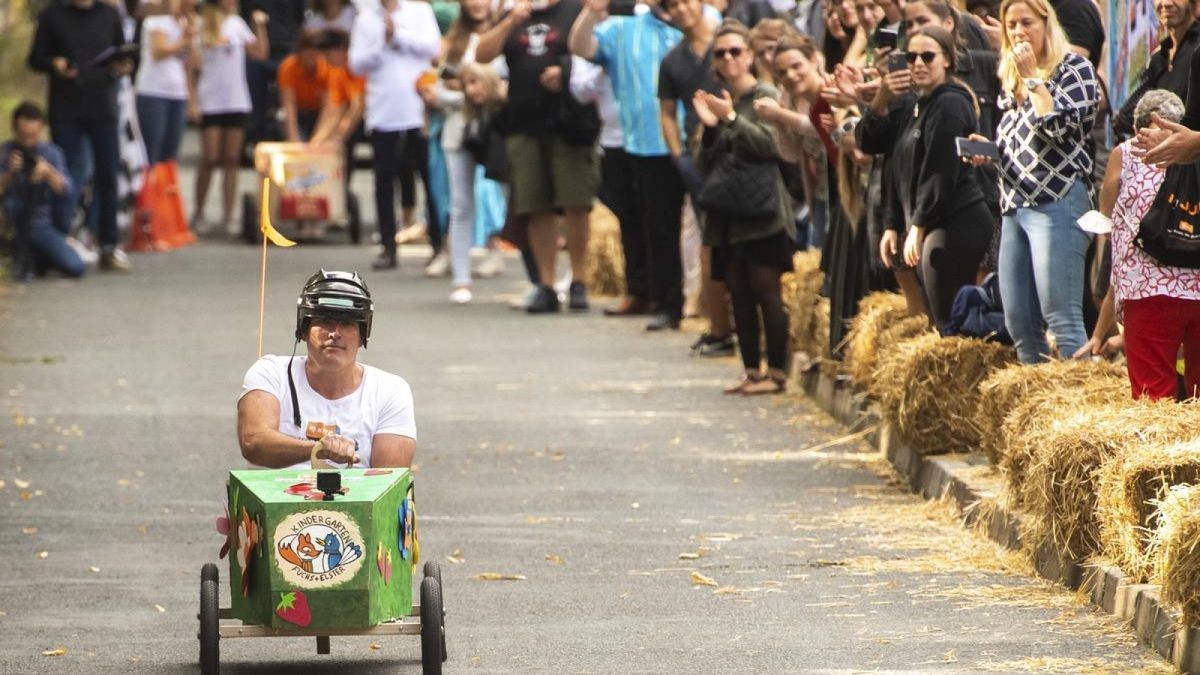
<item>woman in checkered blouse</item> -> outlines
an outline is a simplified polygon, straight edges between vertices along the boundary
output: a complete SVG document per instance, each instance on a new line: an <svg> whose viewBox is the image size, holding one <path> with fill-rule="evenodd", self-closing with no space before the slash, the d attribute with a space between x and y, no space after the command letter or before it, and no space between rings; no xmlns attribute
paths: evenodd
<svg viewBox="0 0 1200 675"><path fill-rule="evenodd" d="M1000 102L1003 113L997 133L1000 152L1002 225L999 271L1006 324L1023 363L1037 363L1050 358L1046 327L1053 333L1060 354L1069 357L1087 341L1083 317L1084 261L1091 237L1075 223L1091 207L1090 184L1093 162L1086 140L1092 130L1099 99L1099 83L1094 68L1086 58L1072 53L1052 7L1044 0L1005 0L1001 8L1003 26L1000 74L1004 95Z"/></svg>

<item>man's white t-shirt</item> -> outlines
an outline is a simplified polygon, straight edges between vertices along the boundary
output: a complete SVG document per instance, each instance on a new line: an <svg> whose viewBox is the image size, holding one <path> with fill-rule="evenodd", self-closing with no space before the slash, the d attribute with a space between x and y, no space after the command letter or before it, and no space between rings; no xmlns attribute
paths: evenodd
<svg viewBox="0 0 1200 675"><path fill-rule="evenodd" d="M161 33L169 43L177 43L183 34L183 29L176 17L168 15L159 15L146 18L143 24L143 36L141 52L141 64L137 74L136 89L137 94L175 100L187 100L189 95L185 65L186 51L160 59L154 58L152 54L152 34Z"/></svg>
<svg viewBox="0 0 1200 675"><path fill-rule="evenodd" d="M364 466L371 466L371 443L376 434L394 434L416 439L416 428L412 392L407 382L397 375L363 364L363 377L360 386L351 394L336 400L326 399L310 387L305 372L306 356L295 357L292 369L300 411L301 427L295 425L287 374L288 356L267 355L255 362L245 374L241 397L254 390L264 391L276 397L280 404L279 431L287 436L304 439L307 426L314 422L337 427L340 434L357 441L359 458ZM309 468L309 462L298 463L294 468Z"/></svg>
<svg viewBox="0 0 1200 675"><path fill-rule="evenodd" d="M251 101L246 77L245 58L245 46L256 42L257 38L245 21L238 15L229 15L221 23L219 43L214 46L202 45L202 62L198 84L198 95L201 112L205 114L246 113L251 112Z"/></svg>

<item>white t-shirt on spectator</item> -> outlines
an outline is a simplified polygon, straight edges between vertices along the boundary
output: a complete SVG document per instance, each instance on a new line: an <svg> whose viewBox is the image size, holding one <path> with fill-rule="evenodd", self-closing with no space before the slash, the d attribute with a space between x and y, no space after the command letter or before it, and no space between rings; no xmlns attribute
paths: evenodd
<svg viewBox="0 0 1200 675"><path fill-rule="evenodd" d="M330 426L337 425L340 434L356 440L362 465L370 466L373 438L378 434L393 434L416 439L414 404L410 387L401 377L364 364L362 381L358 389L349 395L335 400L327 399L312 389L305 374L306 356L296 356L291 369L300 409L301 427L295 425L287 374L289 356L266 355L255 362L245 374L241 397L254 390L265 391L278 399L280 406L279 432L303 440L308 423L317 422ZM310 464L306 460L293 468L308 468Z"/></svg>
<svg viewBox="0 0 1200 675"><path fill-rule="evenodd" d="M257 38L245 21L240 16L232 15L226 17L221 25L219 45L213 46L203 45L202 50L202 62L198 85L198 95L201 112L205 114L238 113L247 113L251 111L251 102L245 71L245 46L256 42Z"/></svg>
<svg viewBox="0 0 1200 675"><path fill-rule="evenodd" d="M169 43L174 44L182 37L184 31L177 18L169 15L160 15L147 18L143 24L143 35L141 49L141 63L137 75L136 94L174 100L188 100L187 78L185 62L187 51L160 59L155 59L152 55L152 35L156 33L162 34Z"/></svg>
<svg viewBox="0 0 1200 675"><path fill-rule="evenodd" d="M349 49L349 63L351 71L367 78L365 123L368 130L390 132L422 128L425 122L424 104L416 90L416 82L423 72L431 68L431 61L438 56L441 48L441 35L431 4L417 0L400 0L391 17L394 30L391 40L387 39L382 10L359 13L356 17Z"/></svg>

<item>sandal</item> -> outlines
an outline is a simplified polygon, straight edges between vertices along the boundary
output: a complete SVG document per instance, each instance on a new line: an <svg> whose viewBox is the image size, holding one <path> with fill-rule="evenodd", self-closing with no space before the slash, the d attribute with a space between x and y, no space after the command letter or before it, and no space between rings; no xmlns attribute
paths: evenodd
<svg viewBox="0 0 1200 675"><path fill-rule="evenodd" d="M786 391L786 379L772 376L768 376L749 383L742 387L741 393L747 396L782 393Z"/></svg>
<svg viewBox="0 0 1200 675"><path fill-rule="evenodd" d="M744 394L747 388L751 387L760 383L765 379L763 376L746 373L742 377L737 383L728 386L724 388L723 393L728 394Z"/></svg>

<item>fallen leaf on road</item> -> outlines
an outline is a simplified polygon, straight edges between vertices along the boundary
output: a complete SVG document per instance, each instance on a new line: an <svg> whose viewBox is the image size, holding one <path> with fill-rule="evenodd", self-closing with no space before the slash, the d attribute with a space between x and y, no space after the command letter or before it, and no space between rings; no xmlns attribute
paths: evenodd
<svg viewBox="0 0 1200 675"><path fill-rule="evenodd" d="M950 663L957 662L958 660L955 649L951 649L943 655L943 662Z"/></svg>
<svg viewBox="0 0 1200 675"><path fill-rule="evenodd" d="M64 648L59 647L54 649L48 650L42 652L43 656L64 656L68 651Z"/></svg>
<svg viewBox="0 0 1200 675"><path fill-rule="evenodd" d="M33 496L36 497L44 496L45 494L44 490L38 489L33 492Z"/></svg>
<svg viewBox="0 0 1200 675"><path fill-rule="evenodd" d="M32 535L38 532L38 527L22 527L22 533L26 535Z"/></svg>
<svg viewBox="0 0 1200 675"><path fill-rule="evenodd" d="M639 509L640 508L640 504L638 502L634 502L631 504L631 508L635 509Z"/></svg>
<svg viewBox="0 0 1200 675"><path fill-rule="evenodd" d="M561 451L555 451L551 457L551 461L561 461L565 459L565 454Z"/></svg>
<svg viewBox="0 0 1200 675"><path fill-rule="evenodd" d="M549 561L556 565L562 565L566 563L560 556L553 554L549 554L545 556L545 560Z"/></svg>
<svg viewBox="0 0 1200 675"><path fill-rule="evenodd" d="M479 573L473 577L475 580L488 581L522 581L527 579L524 575L514 574L504 574L491 572Z"/></svg>
<svg viewBox="0 0 1200 675"><path fill-rule="evenodd" d="M6 487L6 483L4 480L0 480L0 489L4 489ZM0 447L4 447L2 446L0 446Z"/></svg>
<svg viewBox="0 0 1200 675"><path fill-rule="evenodd" d="M137 533L144 535L148 534L148 526L144 524L140 524L136 526Z"/></svg>
<svg viewBox="0 0 1200 675"><path fill-rule="evenodd" d="M382 648L382 644L373 642L368 645L369 650L378 650Z"/></svg>
<svg viewBox="0 0 1200 675"><path fill-rule="evenodd" d="M17 478L13 481L16 487L23 490L29 488L32 482Z"/></svg>
<svg viewBox="0 0 1200 675"><path fill-rule="evenodd" d="M732 586L726 586L715 589L713 592L714 595L740 595L746 592L749 589L743 589Z"/></svg>
<svg viewBox="0 0 1200 675"><path fill-rule="evenodd" d="M700 558L702 554L695 552L685 552L679 554L678 558L682 560L695 560Z"/></svg>
<svg viewBox="0 0 1200 675"><path fill-rule="evenodd" d="M94 566L90 566L89 569L92 573L98 573L102 570L98 567Z"/></svg>
<svg viewBox="0 0 1200 675"><path fill-rule="evenodd" d="M461 564L465 562L465 560L462 553L459 549L455 549L452 553L446 556L447 561L453 564Z"/></svg>
<svg viewBox="0 0 1200 675"><path fill-rule="evenodd" d="M34 496L32 492L28 491L22 491L19 496L22 501L27 501L31 500Z"/></svg>
<svg viewBox="0 0 1200 675"><path fill-rule="evenodd" d="M165 613L166 609L162 606L158 604L155 604L154 607L159 613Z"/></svg>
<svg viewBox="0 0 1200 675"><path fill-rule="evenodd" d="M48 551L42 551L37 554L38 559L47 559L49 555Z"/></svg>
<svg viewBox="0 0 1200 675"><path fill-rule="evenodd" d="M715 587L719 586L718 582L714 579L706 576L697 571L692 571L690 578L693 585L711 586Z"/></svg>
<svg viewBox="0 0 1200 675"><path fill-rule="evenodd" d="M145 472L141 470L136 470L135 472L135 476L140 477L138 478L145 477Z"/></svg>

